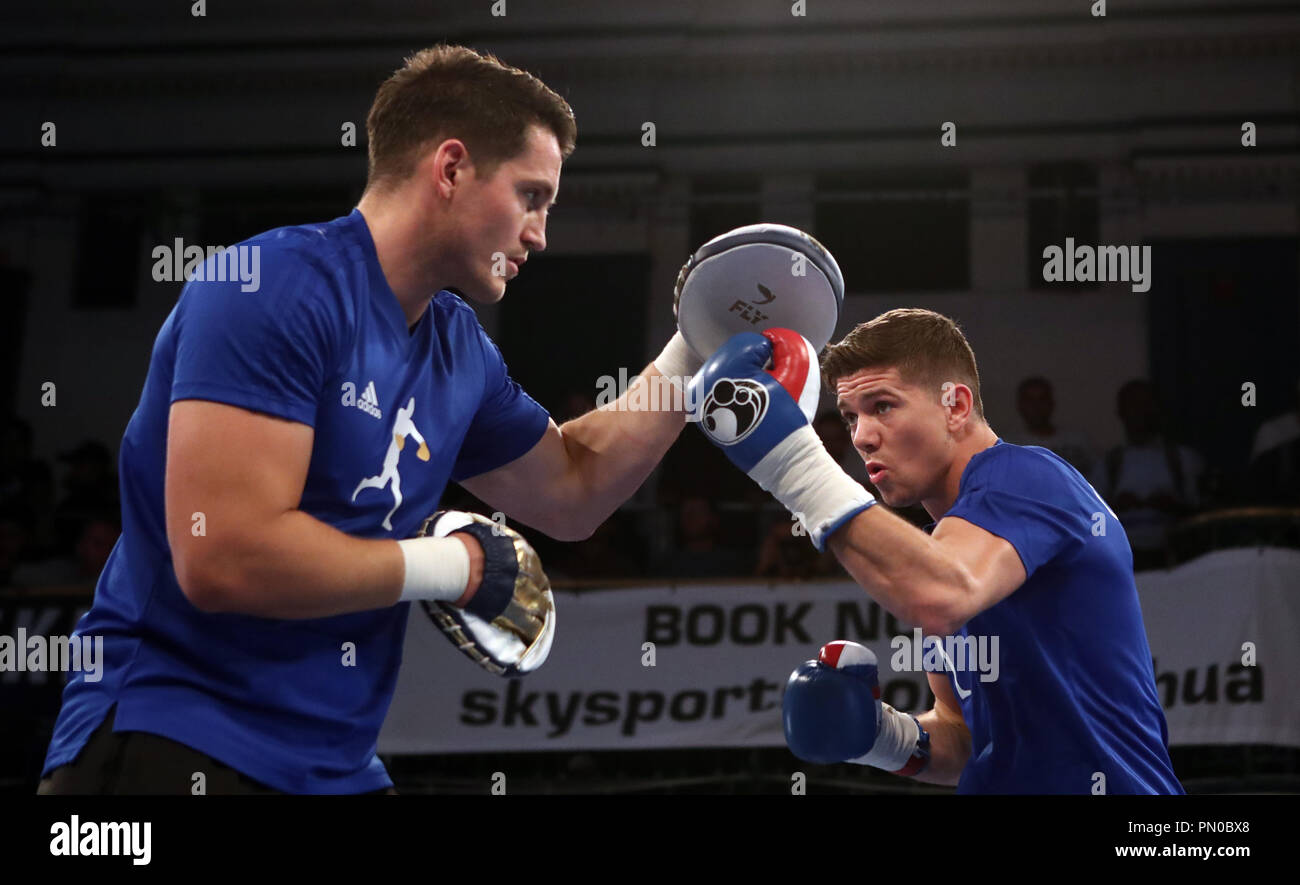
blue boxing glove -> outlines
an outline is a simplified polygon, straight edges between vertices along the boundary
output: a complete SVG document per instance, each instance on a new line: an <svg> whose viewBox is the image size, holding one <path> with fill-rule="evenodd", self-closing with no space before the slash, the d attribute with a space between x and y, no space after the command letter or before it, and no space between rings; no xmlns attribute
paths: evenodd
<svg viewBox="0 0 1300 885"><path fill-rule="evenodd" d="M796 757L815 764L846 762L868 765L909 777L924 770L930 759L930 738L917 719L881 702L876 657L870 650L855 642L836 641L823 646L817 660L804 662L790 677L783 700L783 722L787 745Z"/></svg>
<svg viewBox="0 0 1300 885"><path fill-rule="evenodd" d="M733 336L712 355L691 381L688 402L693 404L692 419L698 421L703 432L740 468L796 515L819 551L824 549L826 538L858 513L875 503L874 497L848 476L827 452L810 424L817 410L820 390L818 362L810 342L794 331L776 328L759 333L745 332Z"/></svg>

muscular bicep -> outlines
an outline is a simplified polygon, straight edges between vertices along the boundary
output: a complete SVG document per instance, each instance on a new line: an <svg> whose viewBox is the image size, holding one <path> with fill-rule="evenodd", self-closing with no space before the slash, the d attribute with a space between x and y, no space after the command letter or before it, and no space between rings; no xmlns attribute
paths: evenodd
<svg viewBox="0 0 1300 885"><path fill-rule="evenodd" d="M169 416L165 480L166 531L178 580L186 596L202 608L205 589L220 584L220 569L233 565L241 542L257 533L258 527L300 504L314 438L312 426L211 401L183 400L172 404Z"/></svg>
<svg viewBox="0 0 1300 885"><path fill-rule="evenodd" d="M577 476L563 436L552 419L539 440L528 452L511 462L495 469L461 481L461 485L485 503L507 514L510 518L561 540L569 539L563 518L573 505L571 499L577 486Z"/></svg>
<svg viewBox="0 0 1300 885"><path fill-rule="evenodd" d="M960 566L967 579L955 620L958 626L1006 598L1025 582L1027 574L1019 554L1011 543L959 517L946 517L939 521L932 534L934 541Z"/></svg>
<svg viewBox="0 0 1300 885"><path fill-rule="evenodd" d="M965 728L964 718L957 698L946 672L927 672L926 676L930 687L935 696L935 711L943 721L954 724L958 724Z"/></svg>
<svg viewBox="0 0 1300 885"><path fill-rule="evenodd" d="M917 777L922 781L953 786L958 786L963 771L970 758L972 750L972 739L946 672L927 672L927 678L935 697L935 707L917 718L930 734L931 758L929 769Z"/></svg>

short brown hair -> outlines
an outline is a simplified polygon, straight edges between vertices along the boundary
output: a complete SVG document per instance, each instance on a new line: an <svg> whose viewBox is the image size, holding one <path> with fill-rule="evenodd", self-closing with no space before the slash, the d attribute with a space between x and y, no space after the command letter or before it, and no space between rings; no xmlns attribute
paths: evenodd
<svg viewBox="0 0 1300 885"><path fill-rule="evenodd" d="M905 382L933 391L937 400L944 383L950 381L966 384L972 390L974 411L982 421L984 417L978 372L973 351L957 324L946 316L924 309L895 309L857 326L839 342L828 347L822 358L822 372L827 386L833 389L839 379L867 368L895 367Z"/></svg>
<svg viewBox="0 0 1300 885"><path fill-rule="evenodd" d="M383 187L410 177L423 150L450 137L464 141L480 174L490 178L497 166L523 152L529 127L537 123L553 131L566 160L576 143L576 121L568 103L536 77L468 47L440 44L413 55L379 87L367 118L369 170L367 188Z"/></svg>

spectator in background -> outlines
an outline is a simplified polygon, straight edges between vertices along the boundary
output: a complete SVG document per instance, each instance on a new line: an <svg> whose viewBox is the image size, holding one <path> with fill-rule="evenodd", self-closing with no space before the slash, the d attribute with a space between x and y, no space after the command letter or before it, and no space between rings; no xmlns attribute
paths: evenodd
<svg viewBox="0 0 1300 885"><path fill-rule="evenodd" d="M1135 570L1163 567L1165 563L1165 550L1168 531L1179 519L1194 512L1199 504L1198 483L1205 470L1204 461L1194 450L1168 438L1163 432L1160 405L1153 386L1145 379L1135 379L1122 386L1117 397L1118 412L1125 429L1127 443L1111 450L1106 456L1103 467L1104 495L1123 525L1133 550Z"/></svg>
<svg viewBox="0 0 1300 885"><path fill-rule="evenodd" d="M572 543L558 542L547 555L546 572L552 581L577 580L631 580L643 574L644 561L631 516L627 511L618 510L600 525L588 539Z"/></svg>
<svg viewBox="0 0 1300 885"><path fill-rule="evenodd" d="M120 534L120 514L116 511L104 511L90 517L83 525L72 555L55 557L32 563L21 564L13 570L10 582L13 586L30 587L65 585L88 585L92 591Z"/></svg>
<svg viewBox="0 0 1300 885"><path fill-rule="evenodd" d="M746 576L751 558L746 553L723 546L720 535L721 521L712 500L705 496L689 495L683 498L677 509L677 535L676 544L666 562L664 572L666 576L679 579L702 578L732 578Z"/></svg>
<svg viewBox="0 0 1300 885"><path fill-rule="evenodd" d="M1053 423L1055 403L1052 385L1043 376L1032 376L1021 380L1017 390L1017 410L1023 422L1023 430L1003 437L1006 441L1019 445L1038 446L1050 450L1069 463L1095 485L1099 460L1096 447L1085 432L1060 428Z"/></svg>
<svg viewBox="0 0 1300 885"><path fill-rule="evenodd" d="M74 557L76 543L86 525L98 515L107 511L120 513L117 479L110 450L102 443L88 439L75 448L60 455L59 460L68 466L64 481L66 493L55 508L52 525L56 555Z"/></svg>
<svg viewBox="0 0 1300 885"><path fill-rule="evenodd" d="M14 583L12 579L14 571L19 568L23 553L29 543L29 527L31 520L30 513L14 502L0 504L0 587L8 587Z"/></svg>
<svg viewBox="0 0 1300 885"><path fill-rule="evenodd" d="M47 463L32 457L33 446L32 429L28 423L14 415L6 415L0 422L0 508L7 507L17 508L27 514L27 522L24 526L27 541L18 555L21 560L37 558L48 553L54 498L54 485L52 471Z"/></svg>
<svg viewBox="0 0 1300 885"><path fill-rule="evenodd" d="M754 576L784 580L804 580L844 574L833 554L828 550L819 554L814 546L810 544L806 534L796 534L796 523L788 518L779 518L770 525L762 543L754 572Z"/></svg>
<svg viewBox="0 0 1300 885"><path fill-rule="evenodd" d="M1290 410L1261 424L1254 437L1248 470L1249 497L1254 503L1293 506L1300 506L1300 380L1296 382L1294 401Z"/></svg>
<svg viewBox="0 0 1300 885"><path fill-rule="evenodd" d="M695 495L705 495L716 503L742 503L760 506L765 502L763 491L745 476L734 469L724 455L700 432L693 430L689 433L682 433L663 458L659 470L658 503L674 512L684 498Z"/></svg>

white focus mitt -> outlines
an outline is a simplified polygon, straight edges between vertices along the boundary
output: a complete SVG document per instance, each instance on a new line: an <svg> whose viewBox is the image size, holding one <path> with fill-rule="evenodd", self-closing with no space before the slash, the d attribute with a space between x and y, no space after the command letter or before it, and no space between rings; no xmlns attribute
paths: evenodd
<svg viewBox="0 0 1300 885"><path fill-rule="evenodd" d="M705 360L735 334L748 331L760 333L770 328L790 328L808 340L818 354L833 336L844 300L844 282L839 268L829 251L808 234L787 225L766 223L740 227L712 239L698 248L679 272L674 293L674 309L680 331L687 344Z"/></svg>

